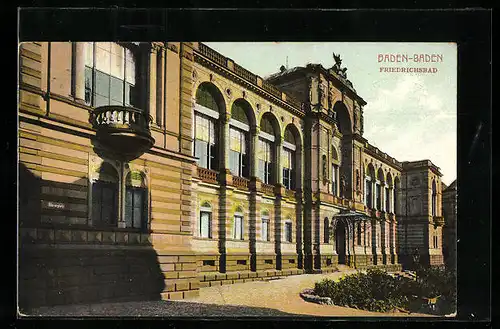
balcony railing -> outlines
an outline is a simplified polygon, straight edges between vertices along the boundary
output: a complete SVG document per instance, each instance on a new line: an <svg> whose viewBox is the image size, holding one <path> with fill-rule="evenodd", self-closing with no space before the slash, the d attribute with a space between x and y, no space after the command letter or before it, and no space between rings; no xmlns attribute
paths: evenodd
<svg viewBox="0 0 500 329"><path fill-rule="evenodd" d="M282 98L281 95L281 91L278 90L275 86L271 84L266 81L263 81L262 88L280 99Z"/></svg>
<svg viewBox="0 0 500 329"><path fill-rule="evenodd" d="M285 190L285 195L286 197L291 199L295 199L295 192L294 190L286 189Z"/></svg>
<svg viewBox="0 0 500 329"><path fill-rule="evenodd" d="M198 176L202 181L210 183L217 183L218 181L218 172L206 168L200 167L198 167L197 170Z"/></svg>
<svg viewBox="0 0 500 329"><path fill-rule="evenodd" d="M141 110L136 108L123 106L115 106L104 106L95 108L91 114L90 121L97 132L97 136L102 144L115 152L126 154L139 153L143 152L152 147L155 142L151 135L149 127L153 118Z"/></svg>
<svg viewBox="0 0 500 329"><path fill-rule="evenodd" d="M232 178L233 186L240 189L248 189L249 187L249 179L242 177L237 176L233 176Z"/></svg>
<svg viewBox="0 0 500 329"><path fill-rule="evenodd" d="M257 84L257 76L249 71L245 69L239 65L235 63L234 66L234 72L239 76L254 84Z"/></svg>
<svg viewBox="0 0 500 329"><path fill-rule="evenodd" d="M201 54L207 57L220 65L224 67L227 67L227 58L221 54L201 43L199 45L199 50Z"/></svg>
<svg viewBox="0 0 500 329"><path fill-rule="evenodd" d="M299 101L295 98L287 94L286 97L286 101L290 104L298 108L299 108L303 107L301 106L301 102Z"/></svg>
<svg viewBox="0 0 500 329"><path fill-rule="evenodd" d="M265 183L261 183L261 190L264 194L269 195L274 195L274 185L267 184Z"/></svg>

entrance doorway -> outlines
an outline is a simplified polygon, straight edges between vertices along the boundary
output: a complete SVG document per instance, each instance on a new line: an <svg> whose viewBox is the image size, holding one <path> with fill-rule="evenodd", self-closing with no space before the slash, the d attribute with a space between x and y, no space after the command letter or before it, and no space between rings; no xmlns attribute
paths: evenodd
<svg viewBox="0 0 500 329"><path fill-rule="evenodd" d="M336 248L338 256L338 263L341 264L346 264L346 229L345 225L342 220L341 222L340 219L337 223L335 233Z"/></svg>

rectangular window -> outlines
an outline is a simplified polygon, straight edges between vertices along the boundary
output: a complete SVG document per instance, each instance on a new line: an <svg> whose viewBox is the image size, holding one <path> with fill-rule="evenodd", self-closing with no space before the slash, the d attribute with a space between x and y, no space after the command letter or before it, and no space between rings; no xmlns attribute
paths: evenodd
<svg viewBox="0 0 500 329"><path fill-rule="evenodd" d="M389 189L387 186L385 189L385 211L389 212L390 210L390 198Z"/></svg>
<svg viewBox="0 0 500 329"><path fill-rule="evenodd" d="M376 184L376 204L377 210L381 210L381 186L378 184Z"/></svg>
<svg viewBox="0 0 500 329"><path fill-rule="evenodd" d="M291 190L295 189L295 177L294 179L295 173L294 152L285 148L283 150L282 164L283 166L283 184L287 189L291 189Z"/></svg>
<svg viewBox="0 0 500 329"><path fill-rule="evenodd" d="M285 240L288 242L292 242L292 223L290 222L286 222L285 225Z"/></svg>
<svg viewBox="0 0 500 329"><path fill-rule="evenodd" d="M372 184L370 180L366 180L366 184L365 182L366 188L366 204L369 209L373 208L372 201Z"/></svg>
<svg viewBox="0 0 500 329"><path fill-rule="evenodd" d="M116 183L112 183L101 181L97 181L92 184L92 215L93 225L99 226L101 225L105 226L116 225L117 221L118 192L118 187Z"/></svg>
<svg viewBox="0 0 500 329"><path fill-rule="evenodd" d="M127 186L125 196L125 217L126 227L135 228L141 228L145 227L146 217L146 190L143 188Z"/></svg>
<svg viewBox="0 0 500 329"><path fill-rule="evenodd" d="M203 260L203 266L215 266L215 260Z"/></svg>
<svg viewBox="0 0 500 329"><path fill-rule="evenodd" d="M265 241L269 241L269 219L267 218L263 218L262 221L262 240Z"/></svg>
<svg viewBox="0 0 500 329"><path fill-rule="evenodd" d="M85 43L85 101L89 104L96 107L108 105L121 105L132 106L137 105L137 101L134 96L135 82L135 67L136 63L132 51L116 43L106 42L96 42L98 43Z"/></svg>
<svg viewBox="0 0 500 329"><path fill-rule="evenodd" d="M238 215L236 215L234 216L233 235L233 239L242 240L243 240L243 217Z"/></svg>
<svg viewBox="0 0 500 329"><path fill-rule="evenodd" d="M229 168L233 175L243 177L249 177L249 165L248 160L247 153L246 133L237 129L230 127L230 145L229 164Z"/></svg>
<svg viewBox="0 0 500 329"><path fill-rule="evenodd" d="M215 122L210 118L200 114L196 113L195 116L195 144L194 142L195 155L198 159L198 166L209 169L216 170L217 166L217 158L215 126Z"/></svg>
<svg viewBox="0 0 500 329"><path fill-rule="evenodd" d="M257 148L258 166L258 174L261 181L267 184L272 184L272 143L262 139L259 139L258 150Z"/></svg>
<svg viewBox="0 0 500 329"><path fill-rule="evenodd" d="M200 237L206 238L210 238L212 237L211 230L211 212L201 211L200 214Z"/></svg>
<svg viewBox="0 0 500 329"><path fill-rule="evenodd" d="M336 165L332 165L332 194L336 196L337 196L337 180L336 178L337 174L337 169Z"/></svg>

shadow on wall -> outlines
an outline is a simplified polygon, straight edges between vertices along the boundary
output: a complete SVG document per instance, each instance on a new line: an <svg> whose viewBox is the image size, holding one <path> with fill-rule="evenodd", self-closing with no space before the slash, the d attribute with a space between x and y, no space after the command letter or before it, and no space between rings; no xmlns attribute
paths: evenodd
<svg viewBox="0 0 500 329"><path fill-rule="evenodd" d="M49 210L41 208L42 200L56 200L53 195L42 193L49 187L64 194L57 197L57 202L76 202L73 198L60 191L73 190L87 191L87 187L77 184L46 181L35 175L22 164L19 164L19 223L20 227L19 244L19 270L18 274L19 286L19 310L27 314L32 307L70 304L135 301L140 300L159 300L165 287L164 278L158 262L157 254L150 244L149 235L131 231L117 230L116 228L98 229L90 227L85 223L71 223L72 215L65 210ZM43 215L58 220L41 222Z"/></svg>

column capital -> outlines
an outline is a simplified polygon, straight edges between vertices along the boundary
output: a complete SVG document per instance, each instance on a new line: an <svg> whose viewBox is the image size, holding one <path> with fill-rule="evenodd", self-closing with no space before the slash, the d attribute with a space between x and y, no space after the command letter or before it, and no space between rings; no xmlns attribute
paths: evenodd
<svg viewBox="0 0 500 329"><path fill-rule="evenodd" d="M256 126L252 126L250 129L251 134L255 136L259 135L260 131L261 131L259 126L255 125Z"/></svg>
<svg viewBox="0 0 500 329"><path fill-rule="evenodd" d="M220 117L222 123L227 124L228 124L231 118L231 113L225 112L227 113L223 113Z"/></svg>

